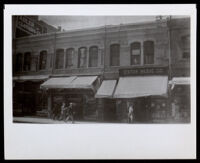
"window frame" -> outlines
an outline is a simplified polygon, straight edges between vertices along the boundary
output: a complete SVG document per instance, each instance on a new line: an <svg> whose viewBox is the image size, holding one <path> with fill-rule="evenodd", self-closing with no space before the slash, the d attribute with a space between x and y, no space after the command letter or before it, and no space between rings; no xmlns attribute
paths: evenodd
<svg viewBox="0 0 200 163"><path fill-rule="evenodd" d="M62 48L58 48L57 50L56 48L56 52L55 63L55 69L58 69L56 70L60 69L64 69L64 64L65 54L65 50ZM57 60L58 58L59 60L58 55L58 54L61 55L62 54L63 56L61 60L62 62L62 67L59 67L59 65L60 59L58 63ZM59 53L57 52L59 51L63 51L63 53Z"/></svg>
<svg viewBox="0 0 200 163"><path fill-rule="evenodd" d="M87 47L85 46L83 47L78 48L78 63L77 67L80 68L87 68ZM85 58L85 63L84 67L80 67L81 53L80 54L81 49L85 49L85 55L84 60Z"/></svg>
<svg viewBox="0 0 200 163"><path fill-rule="evenodd" d="M151 65L155 64L155 41L153 40L147 40L143 42L143 64L146 65ZM153 63L146 63L145 60L146 62L145 57L145 52L146 48L145 50L145 44L149 42L153 44L152 48L153 50L152 49L153 53L152 52L153 56L153 60L152 58ZM149 55L147 52L148 55L146 56L150 56Z"/></svg>
<svg viewBox="0 0 200 163"><path fill-rule="evenodd" d="M23 56L23 71L26 72L31 71L31 52L27 51L29 52L25 52ZM26 64L26 58L29 53L29 64L26 65L25 62ZM25 70L25 66L29 66L29 69L27 70Z"/></svg>
<svg viewBox="0 0 200 163"><path fill-rule="evenodd" d="M110 47L110 67L116 67L120 66L120 47L121 47L119 43L113 43L115 44L111 44ZM118 54L117 52L118 56L117 57L116 56L117 55L112 54L111 50L112 52L112 47L113 47L116 46L118 47ZM118 57L118 64L116 65L111 64L113 63L112 58L115 58L116 57L116 58Z"/></svg>
<svg viewBox="0 0 200 163"><path fill-rule="evenodd" d="M42 50L40 51L39 60L39 70L45 70L47 67L47 61L48 51L46 50ZM41 68L41 58L42 52L46 52L46 57L45 68ZM42 59L44 59L43 57Z"/></svg>
<svg viewBox="0 0 200 163"><path fill-rule="evenodd" d="M131 43L130 46L130 65L133 66L141 65L142 63L142 46L141 42L137 41L135 41ZM140 55L139 53L139 55L137 54L138 55L133 55L132 52L134 48L133 47L134 44L139 44ZM139 62L138 64L134 64L132 61L132 56L139 56L140 57Z"/></svg>
<svg viewBox="0 0 200 163"><path fill-rule="evenodd" d="M98 66L98 58L99 50L98 46L94 45L95 46L91 46L89 49L89 60L88 67L93 68L99 67ZM92 61L90 60L92 59L96 59L96 66L91 66ZM96 55L95 53L96 57L93 56L95 55L91 53L93 52L91 52L94 47L96 50Z"/></svg>
<svg viewBox="0 0 200 163"><path fill-rule="evenodd" d="M68 54L70 54L72 53L68 53L68 51L73 51L74 55L75 53L75 48L71 47L69 48L67 48L65 54L65 68L68 69L72 68L74 66L73 62L74 60L74 56L72 55L71 58L72 56L71 61L72 65L68 67L68 57L69 59Z"/></svg>

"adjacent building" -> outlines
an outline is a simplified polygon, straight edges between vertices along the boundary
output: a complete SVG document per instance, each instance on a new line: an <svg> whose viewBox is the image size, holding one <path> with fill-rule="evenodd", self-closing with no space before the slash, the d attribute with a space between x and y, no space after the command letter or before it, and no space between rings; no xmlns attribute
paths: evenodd
<svg viewBox="0 0 200 163"><path fill-rule="evenodd" d="M63 101L67 103L72 102L76 103L76 118L82 120L108 121L119 122L127 122L127 106L133 102L135 110L135 119L138 123L164 121L174 118L178 121L190 122L190 86L188 82L190 74L190 18L183 18L179 19L162 20L150 22L128 24L124 24L113 26L104 26L102 27L43 34L14 39L15 45L13 52L13 89L14 103L13 105L14 113L21 111L25 115L38 115L49 116L56 115ZM176 96L180 110L174 115L172 110L173 100ZM182 107L183 101L188 104Z"/></svg>

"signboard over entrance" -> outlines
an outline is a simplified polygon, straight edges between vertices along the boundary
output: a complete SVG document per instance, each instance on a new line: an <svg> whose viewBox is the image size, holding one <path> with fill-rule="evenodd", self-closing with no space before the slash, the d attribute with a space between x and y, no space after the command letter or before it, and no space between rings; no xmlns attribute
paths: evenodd
<svg viewBox="0 0 200 163"><path fill-rule="evenodd" d="M168 67L136 67L138 68L134 67L136 68L129 68L123 69L119 69L119 76L142 76L157 75L168 75Z"/></svg>

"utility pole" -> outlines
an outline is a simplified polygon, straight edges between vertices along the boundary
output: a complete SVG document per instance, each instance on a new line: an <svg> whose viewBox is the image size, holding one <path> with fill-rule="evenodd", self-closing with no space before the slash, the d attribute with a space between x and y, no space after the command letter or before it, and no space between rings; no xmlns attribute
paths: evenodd
<svg viewBox="0 0 200 163"><path fill-rule="evenodd" d="M169 77L170 81L172 77L172 70L171 65L172 67L171 61L172 63L171 59L172 61L171 54L171 17L170 15L167 19L168 34L168 38L169 48L169 57L168 61L169 71Z"/></svg>

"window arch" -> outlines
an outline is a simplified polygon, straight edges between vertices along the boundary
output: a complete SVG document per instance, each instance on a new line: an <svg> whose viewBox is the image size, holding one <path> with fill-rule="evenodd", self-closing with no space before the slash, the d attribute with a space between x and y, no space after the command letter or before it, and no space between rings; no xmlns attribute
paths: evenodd
<svg viewBox="0 0 200 163"><path fill-rule="evenodd" d="M154 42L152 41L145 41L144 44L144 64L154 64Z"/></svg>
<svg viewBox="0 0 200 163"><path fill-rule="evenodd" d="M68 68L72 67L73 65L73 59L75 51L74 48L68 48L66 51L66 56L65 61L66 59L65 63L65 67Z"/></svg>
<svg viewBox="0 0 200 163"><path fill-rule="evenodd" d="M96 46L92 46L91 48L90 46L89 53L89 67L97 67L98 65L98 47Z"/></svg>
<svg viewBox="0 0 200 163"><path fill-rule="evenodd" d="M46 69L47 57L47 52L48 51L44 50L40 52L39 65L39 69L41 70Z"/></svg>
<svg viewBox="0 0 200 163"><path fill-rule="evenodd" d="M16 58L16 62L15 66L16 72L18 72L22 71L23 59L23 54L21 53L17 53Z"/></svg>
<svg viewBox="0 0 200 163"><path fill-rule="evenodd" d="M85 68L86 67L87 59L87 48L86 47L82 47L78 49L78 68Z"/></svg>
<svg viewBox="0 0 200 163"><path fill-rule="evenodd" d="M133 42L131 45L130 51L131 57L131 65L136 65L141 64L141 43L139 42Z"/></svg>
<svg viewBox="0 0 200 163"><path fill-rule="evenodd" d="M31 53L30 52L26 52L24 55L24 61L23 70L26 71L30 71L31 61Z"/></svg>
<svg viewBox="0 0 200 163"><path fill-rule="evenodd" d="M56 59L55 68L58 69L62 69L63 68L64 60L64 49L57 49L56 52Z"/></svg>
<svg viewBox="0 0 200 163"><path fill-rule="evenodd" d="M113 44L111 45L110 46L110 65L113 66L119 66L119 65L120 61L119 63L120 53L120 45L118 44Z"/></svg>

